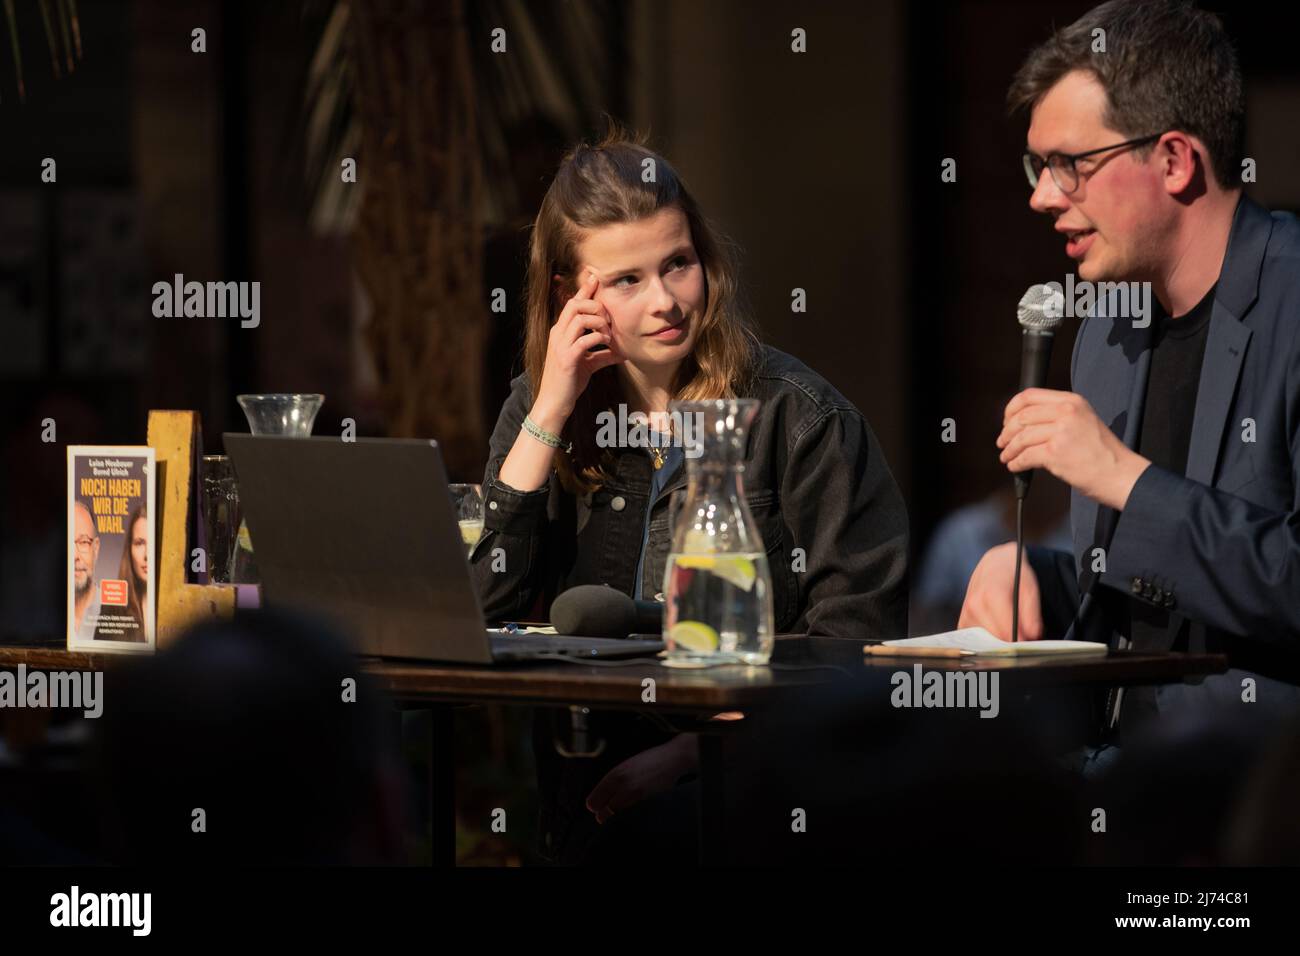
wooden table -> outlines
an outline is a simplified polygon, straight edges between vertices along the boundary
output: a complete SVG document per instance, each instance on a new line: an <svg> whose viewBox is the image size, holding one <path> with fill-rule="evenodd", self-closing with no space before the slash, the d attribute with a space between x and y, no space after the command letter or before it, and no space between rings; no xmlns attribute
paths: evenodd
<svg viewBox="0 0 1300 956"><path fill-rule="evenodd" d="M1058 686L1118 686L1160 684L1227 670L1225 655L1113 652L1107 656L986 659L863 658L861 641L785 634L778 639L771 667L728 666L697 670L672 669L650 661L612 665L552 662L489 666L362 659L362 670L373 677L401 706L427 708L433 715L431 804L434 864L455 865L454 708L459 705L489 703L622 709L657 714L668 727L700 733L700 861L707 864L721 862L716 851L723 841L723 746L726 735L743 731L746 722L710 719L725 711L750 712L780 704L829 681L920 664L927 670L998 671L1003 686L1012 691ZM65 651L57 648L0 646L0 669L19 665L50 670L100 670L126 662L125 656ZM646 678L654 680L654 704L643 701Z"/></svg>

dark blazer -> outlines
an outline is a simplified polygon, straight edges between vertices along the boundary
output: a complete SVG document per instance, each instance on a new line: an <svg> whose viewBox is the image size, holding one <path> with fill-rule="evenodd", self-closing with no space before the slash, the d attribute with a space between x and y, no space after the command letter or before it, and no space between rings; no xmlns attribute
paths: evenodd
<svg viewBox="0 0 1300 956"><path fill-rule="evenodd" d="M908 519L903 499L868 423L854 406L821 377L792 356L764 346L753 396L763 403L750 431L743 483L746 499L766 548L773 585L776 630L863 639L906 636ZM632 595L646 517L652 471L651 459L643 448L615 448L612 480L594 493L576 496L563 490L554 474L545 488L524 494L498 481L497 475L533 402L525 375L517 377L494 430L484 482L485 531L470 560L488 620L519 619L541 598L544 613L557 593L580 584L606 584ZM684 465L676 470L652 504L641 594L648 600L661 591L668 551L669 497L687 483ZM493 550L504 549L506 571L493 572ZM804 570L796 571L795 548L802 548Z"/></svg>
<svg viewBox="0 0 1300 956"><path fill-rule="evenodd" d="M1269 212L1243 196L1237 207L1213 305L1196 403L1185 477L1151 465L1138 480L1121 514L1074 492L1071 513L1074 555L1030 548L1030 559L1040 580L1048 635L1115 643L1124 603L1129 597L1169 609L1172 621L1159 647L1169 649L1184 619L1189 622L1188 650L1228 654L1230 673L1157 691L1160 710L1215 701L1241 703L1244 677L1257 678L1258 711L1288 710L1300 700L1300 564L1300 225L1292 215ZM1154 327L1134 328L1132 320L1098 315L1084 320L1075 342L1071 384L1130 449L1139 441Z"/></svg>

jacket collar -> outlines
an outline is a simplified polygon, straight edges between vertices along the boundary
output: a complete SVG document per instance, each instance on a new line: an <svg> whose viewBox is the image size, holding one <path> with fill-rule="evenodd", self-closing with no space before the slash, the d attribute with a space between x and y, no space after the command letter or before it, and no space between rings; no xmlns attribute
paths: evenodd
<svg viewBox="0 0 1300 956"><path fill-rule="evenodd" d="M1208 484L1212 479L1231 401L1236 389L1246 348L1252 333L1242 321L1257 298L1261 267L1273 223L1269 212L1243 195L1236 208L1224 260L1216 285L1193 421L1191 442L1188 454L1187 477ZM1154 328L1131 329L1125 351L1137 350L1137 361L1130 365L1128 411L1122 438L1128 447L1136 449L1141 430ZM1118 326L1123 320L1113 319Z"/></svg>
<svg viewBox="0 0 1300 956"><path fill-rule="evenodd" d="M1267 210L1243 195L1237 206L1216 294L1216 304L1222 303L1236 320L1241 320L1257 298L1260 277L1265 252L1272 229L1272 217Z"/></svg>
<svg viewBox="0 0 1300 956"><path fill-rule="evenodd" d="M1217 282L1198 389L1185 476L1204 485L1212 482L1232 400L1236 390L1251 330L1242 322L1256 299L1264 255L1273 224L1269 212L1243 195L1236 208L1224 260ZM1140 438L1151 359L1154 324L1137 330L1125 320L1115 317L1107 343L1121 346L1126 354L1137 358L1127 364L1129 399L1121 438L1127 447L1136 450ZM1116 510L1099 505L1092 538L1108 550L1119 518ZM1085 573L1083 577L1089 586L1094 575Z"/></svg>
<svg viewBox="0 0 1300 956"><path fill-rule="evenodd" d="M1243 195L1238 205L1215 295L1202 366L1185 475L1190 479L1208 485L1214 477L1224 432L1252 331L1243 321L1258 297L1259 278L1273 220L1267 211Z"/></svg>

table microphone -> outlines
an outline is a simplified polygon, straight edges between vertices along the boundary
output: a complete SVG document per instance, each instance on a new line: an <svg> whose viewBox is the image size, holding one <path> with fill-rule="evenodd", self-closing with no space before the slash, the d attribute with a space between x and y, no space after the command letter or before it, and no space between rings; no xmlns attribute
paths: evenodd
<svg viewBox="0 0 1300 956"><path fill-rule="evenodd" d="M634 633L658 635L662 633L664 605L656 601L635 601L627 595L607 585L580 585L565 591L554 600L551 607L551 622L558 634L591 637L625 638Z"/></svg>
<svg viewBox="0 0 1300 956"><path fill-rule="evenodd" d="M1062 322L1064 298L1060 289L1044 284L1036 284L1029 288L1020 301L1016 315L1022 330L1022 355L1019 392L1029 388L1042 388L1046 382L1051 350L1056 330ZM1018 617L1021 569L1023 558L1023 504L1029 490L1033 471L1029 470L1014 474L1016 497L1016 554L1012 600L1012 642L1018 642Z"/></svg>
<svg viewBox="0 0 1300 956"><path fill-rule="evenodd" d="M607 585L581 585L566 590L552 602L550 619L559 635L626 639L631 633L661 634L663 625L663 605L657 602L635 601L627 595ZM595 758L605 750L607 742L603 736L593 736L594 730L588 719L591 710L584 706L570 706L569 740L562 741L557 728L553 741L556 752L567 758Z"/></svg>

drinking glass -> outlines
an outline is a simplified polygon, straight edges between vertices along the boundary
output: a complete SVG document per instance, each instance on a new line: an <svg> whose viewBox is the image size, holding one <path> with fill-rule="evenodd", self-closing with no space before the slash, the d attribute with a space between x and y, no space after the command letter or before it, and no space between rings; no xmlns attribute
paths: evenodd
<svg viewBox="0 0 1300 956"><path fill-rule="evenodd" d="M236 396L249 424L250 432L255 435L275 435L287 437L310 437L316 416L326 397L319 393L265 393L261 394L245 394ZM240 584L256 584L261 582L250 535L246 523L240 520L235 540L231 581Z"/></svg>
<svg viewBox="0 0 1300 956"><path fill-rule="evenodd" d="M241 521L239 497L235 474L229 457L224 455L206 455L202 457L201 471L203 496L202 511L207 550L206 563L210 582L217 584L231 584L235 552L236 531Z"/></svg>
<svg viewBox="0 0 1300 956"><path fill-rule="evenodd" d="M482 535L484 527L483 504L481 486L477 484L450 484L449 488L460 529L462 541L467 549L467 557L471 556L475 547Z"/></svg>

